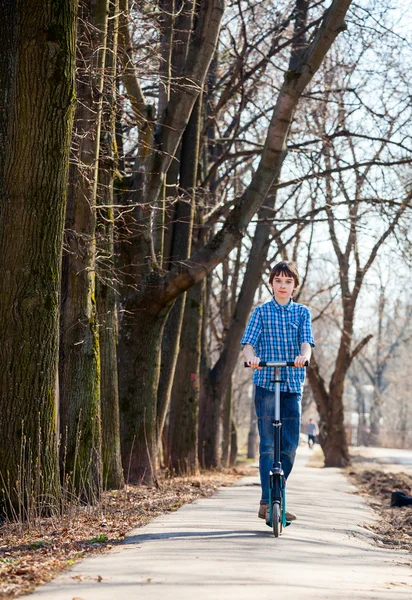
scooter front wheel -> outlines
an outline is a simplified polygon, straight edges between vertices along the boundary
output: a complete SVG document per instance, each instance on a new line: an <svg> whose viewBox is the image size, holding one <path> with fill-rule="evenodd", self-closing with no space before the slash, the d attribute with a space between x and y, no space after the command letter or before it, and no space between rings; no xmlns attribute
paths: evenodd
<svg viewBox="0 0 412 600"><path fill-rule="evenodd" d="M276 502L274 502L272 506L272 524L273 532L275 537L279 537L279 536L282 531L281 512L281 508L280 503Z"/></svg>

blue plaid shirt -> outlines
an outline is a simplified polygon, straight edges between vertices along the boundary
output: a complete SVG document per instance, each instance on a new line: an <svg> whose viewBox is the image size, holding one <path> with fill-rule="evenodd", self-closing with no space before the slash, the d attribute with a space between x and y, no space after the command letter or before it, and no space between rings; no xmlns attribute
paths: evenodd
<svg viewBox="0 0 412 600"><path fill-rule="evenodd" d="M242 346L248 344L253 346L256 355L263 361L273 362L278 361L294 361L301 351L301 343L306 342L315 347L312 331L310 311L306 306L291 301L283 307L274 298L270 301L259 306L253 311L241 341ZM297 393L301 393L305 377L305 368L281 368L281 391ZM264 368L260 370L255 370L253 378L254 384L272 391L275 390L274 378L275 368Z"/></svg>

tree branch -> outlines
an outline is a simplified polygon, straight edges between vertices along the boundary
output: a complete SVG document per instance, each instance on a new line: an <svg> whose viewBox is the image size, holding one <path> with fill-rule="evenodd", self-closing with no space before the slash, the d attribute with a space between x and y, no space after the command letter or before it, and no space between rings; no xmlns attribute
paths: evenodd
<svg viewBox="0 0 412 600"><path fill-rule="evenodd" d="M352 352L350 356L350 361L351 363L358 354L366 345L373 337L373 334L368 334L365 338L358 343Z"/></svg>

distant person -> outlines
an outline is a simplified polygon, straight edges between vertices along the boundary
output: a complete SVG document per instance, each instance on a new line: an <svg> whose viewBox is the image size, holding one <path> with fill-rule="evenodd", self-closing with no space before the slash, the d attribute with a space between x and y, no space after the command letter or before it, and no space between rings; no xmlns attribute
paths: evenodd
<svg viewBox="0 0 412 600"><path fill-rule="evenodd" d="M308 436L308 447L312 449L316 441L316 436L317 436L319 432L317 424L315 422L314 423L312 418L310 418L308 423L306 427L306 432Z"/></svg>
<svg viewBox="0 0 412 600"><path fill-rule="evenodd" d="M272 268L269 279L269 283L273 292L273 299L255 309L251 316L241 341L246 362L254 369L253 382L255 386L255 403L260 441L260 458L259 462L262 493L258 514L259 518L265 519L269 501L269 474L272 467L274 454L274 441L273 428L275 401L275 393L274 370L269 368L264 370L258 365L260 361L274 362L279 361L293 361L296 368L284 368L280 370L281 378L280 407L282 426L281 461L286 480L292 469L299 440L301 425L301 397L305 374L304 364L311 358L311 348L314 344L309 310L306 306L293 302L293 296L299 285L299 277L296 265L292 262L282 261ZM296 519L294 514L287 512L285 517L289 521Z"/></svg>

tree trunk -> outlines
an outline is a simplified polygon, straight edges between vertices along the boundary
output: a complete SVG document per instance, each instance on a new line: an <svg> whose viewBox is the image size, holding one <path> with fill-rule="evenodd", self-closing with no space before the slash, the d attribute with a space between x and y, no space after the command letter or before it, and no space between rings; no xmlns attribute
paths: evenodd
<svg viewBox="0 0 412 600"><path fill-rule="evenodd" d="M312 352L311 365L308 369L308 376L320 417L319 437L319 441L325 457L325 467L337 467L341 468L347 466L350 462L348 447L344 424L343 395L343 382L347 371L340 369L336 369L328 391L324 380L320 373L315 354Z"/></svg>
<svg viewBox="0 0 412 600"><path fill-rule="evenodd" d="M230 380L225 393L223 405L222 426L222 440L221 463L224 468L229 466L231 450L232 426L232 381Z"/></svg>
<svg viewBox="0 0 412 600"><path fill-rule="evenodd" d="M175 372L171 398L170 415L168 431L168 465L179 474L193 475L198 473L198 459L197 455L198 435L198 429L197 425L199 401L199 390L200 342L202 319L202 293L203 284L201 283L187 291L186 305L181 336L181 343Z"/></svg>
<svg viewBox="0 0 412 600"><path fill-rule="evenodd" d="M210 360L208 355L207 338L207 334L210 294L210 276L206 279L202 303L202 315L199 371L200 381L199 406L198 427L198 457L199 463L202 468L209 468L213 465L214 467L218 466L217 455L213 450L214 446L213 444L214 436L210 433L211 425L216 421L212 418L215 412L214 407L208 402L211 396L210 367ZM216 461L214 465L212 461Z"/></svg>
<svg viewBox="0 0 412 600"><path fill-rule="evenodd" d="M370 409L370 432L369 436L368 445L374 446L379 445L380 429L380 422L382 415L382 400L380 392L378 388L379 383L377 380L373 392L373 396Z"/></svg>
<svg viewBox="0 0 412 600"><path fill-rule="evenodd" d="M171 310L164 329L162 340L162 345L161 366L157 398L157 436L159 444L162 436L168 410L170 406L170 401L171 393L179 351L179 347L186 300L186 294L182 294L175 301Z"/></svg>
<svg viewBox="0 0 412 600"><path fill-rule="evenodd" d="M236 424L234 420L232 420L231 425L231 439L229 459L229 466L235 466L237 461L238 447L238 440L237 429Z"/></svg>
<svg viewBox="0 0 412 600"><path fill-rule="evenodd" d="M1 2L2 25L11 30L2 41L0 72L1 76L0 143L0 287L0 403L2 408L0 423L0 459L1 471L13 505L19 504L16 486L20 480L20 502L25 503L33 488L42 511L45 500L48 508L56 504L58 488L56 384L57 376L61 262L70 135L73 118L76 18L77 8L76 1L28 0L23 4ZM33 479L22 482L30 467ZM20 457L22 447L27 452Z"/></svg>
<svg viewBox="0 0 412 600"><path fill-rule="evenodd" d="M13 82L15 74L15 65L17 42L17 31L16 26L18 18L17 2L11 3L7 0L0 0L0 9L3 18L0 21L0 38L2 42L0 45L0 146L0 174L3 177L6 154L8 131L13 90ZM0 212L2 207L0 205Z"/></svg>
<svg viewBox="0 0 412 600"><path fill-rule="evenodd" d="M72 163L70 168L68 201L66 219L66 237L68 250L63 265L60 370L61 426L62 441L61 456L64 471L71 474L77 491L91 498L100 493L101 487L100 356L95 299L96 219L96 198L104 66L107 29L108 0L84 0L80 5L77 65L78 78L77 85L78 104L76 111L72 145Z"/></svg>
<svg viewBox="0 0 412 600"><path fill-rule="evenodd" d="M123 466L127 482L152 484L156 477L155 466L158 446L157 433L157 406L156 399L160 370L161 341L166 320L171 306L160 310L152 297L146 305L133 304L133 297L125 307L120 328L118 360L121 443Z"/></svg>
<svg viewBox="0 0 412 600"><path fill-rule="evenodd" d="M325 467L333 467L344 468L350 464L350 460L346 435L345 429L342 424L343 418L339 415L331 415L327 422L327 438L320 438L321 445L325 458Z"/></svg>
<svg viewBox="0 0 412 600"><path fill-rule="evenodd" d="M108 24L107 50L105 61L105 80L103 92L103 103L99 166L97 228L97 247L100 260L97 265L96 302L99 326L100 359L101 371L100 385L102 438L102 462L104 486L110 489L120 489L124 483L120 449L120 432L117 361L117 335L118 331L116 297L116 284L114 272L114 219L113 198L114 175L117 163L115 136L116 116L116 64L119 8L117 0L110 3L110 12Z"/></svg>

